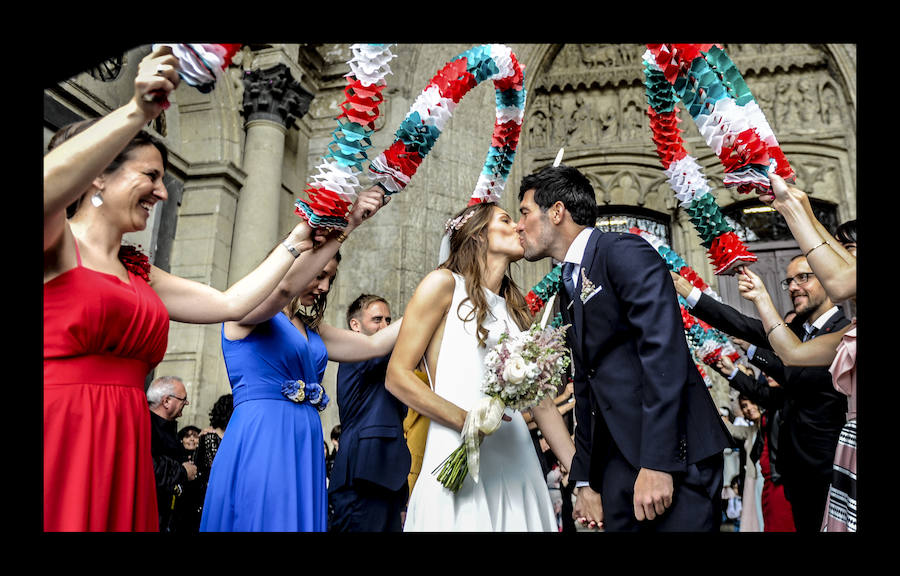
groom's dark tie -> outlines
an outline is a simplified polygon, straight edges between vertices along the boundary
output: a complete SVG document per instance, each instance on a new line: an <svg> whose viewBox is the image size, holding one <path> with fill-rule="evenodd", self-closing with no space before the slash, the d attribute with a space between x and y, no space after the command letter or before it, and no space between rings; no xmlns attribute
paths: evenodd
<svg viewBox="0 0 900 576"><path fill-rule="evenodd" d="M574 282L572 278L572 273L576 264L569 262L565 262L562 269L562 274L564 285L570 300L574 301L575 289Z"/></svg>

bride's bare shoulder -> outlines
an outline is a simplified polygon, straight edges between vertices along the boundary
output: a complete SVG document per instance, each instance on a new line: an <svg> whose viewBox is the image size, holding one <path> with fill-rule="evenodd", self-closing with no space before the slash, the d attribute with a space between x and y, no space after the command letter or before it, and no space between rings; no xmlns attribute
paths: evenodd
<svg viewBox="0 0 900 576"><path fill-rule="evenodd" d="M439 269L431 272L426 275L419 284L413 298L421 298L429 300L437 300L446 299L449 301L452 297L455 285L455 280L452 273L446 269Z"/></svg>

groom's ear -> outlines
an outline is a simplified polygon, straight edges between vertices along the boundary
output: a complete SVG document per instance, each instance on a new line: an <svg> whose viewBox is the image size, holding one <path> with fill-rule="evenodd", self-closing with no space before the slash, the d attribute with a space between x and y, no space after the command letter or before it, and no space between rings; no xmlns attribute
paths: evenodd
<svg viewBox="0 0 900 576"><path fill-rule="evenodd" d="M558 200L548 209L548 214L552 222L556 225L561 224L565 216L566 212L566 207L563 202Z"/></svg>

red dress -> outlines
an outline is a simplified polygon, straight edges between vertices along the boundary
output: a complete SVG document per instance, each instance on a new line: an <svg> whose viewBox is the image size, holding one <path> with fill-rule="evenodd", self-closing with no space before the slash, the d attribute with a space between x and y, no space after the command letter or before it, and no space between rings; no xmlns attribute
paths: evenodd
<svg viewBox="0 0 900 576"><path fill-rule="evenodd" d="M761 471L764 477L764 481L761 499L761 506L763 518L764 532L795 532L791 505L784 494L784 485L777 485L772 482L771 468L769 456L769 445L766 428L768 424L766 421L767 415L764 414L759 434L763 434L763 448L759 461Z"/></svg>
<svg viewBox="0 0 900 576"><path fill-rule="evenodd" d="M149 410L144 390L145 377L162 359L166 349L169 319L165 305L132 265L129 269L129 284L112 275L82 267L76 242L77 266L44 284L43 467L43 525L45 531L158 531L158 514L150 442Z"/></svg>

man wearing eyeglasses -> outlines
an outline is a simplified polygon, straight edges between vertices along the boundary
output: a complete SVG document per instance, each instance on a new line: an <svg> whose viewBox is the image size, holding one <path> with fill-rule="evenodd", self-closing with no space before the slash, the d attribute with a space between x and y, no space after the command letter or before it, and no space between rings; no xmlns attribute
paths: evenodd
<svg viewBox="0 0 900 576"><path fill-rule="evenodd" d="M784 366L775 354L765 373L781 384L784 390L784 405L778 439L779 450L778 461L786 496L791 504L797 532L817 532L821 528L836 447L841 429L846 420L847 401L845 396L834 389L828 366L816 367ZM794 258L787 267L786 277L781 283L782 289L789 292L796 316L787 326L802 340L806 341L819 335L839 330L850 323L842 311L832 302L813 273L805 257L801 255ZM725 333L749 342L748 357L752 358L756 347L771 350L762 321L747 316L703 293L677 274L673 274L676 290L685 300L693 315Z"/></svg>
<svg viewBox="0 0 900 576"><path fill-rule="evenodd" d="M196 479L197 469L193 462L189 461L188 455L182 444L177 438L177 421L186 405L190 404L183 381L176 376L162 376L154 380L147 389L146 393L151 414L151 450L156 481L160 532L170 532L170 521L178 498L187 483Z"/></svg>

